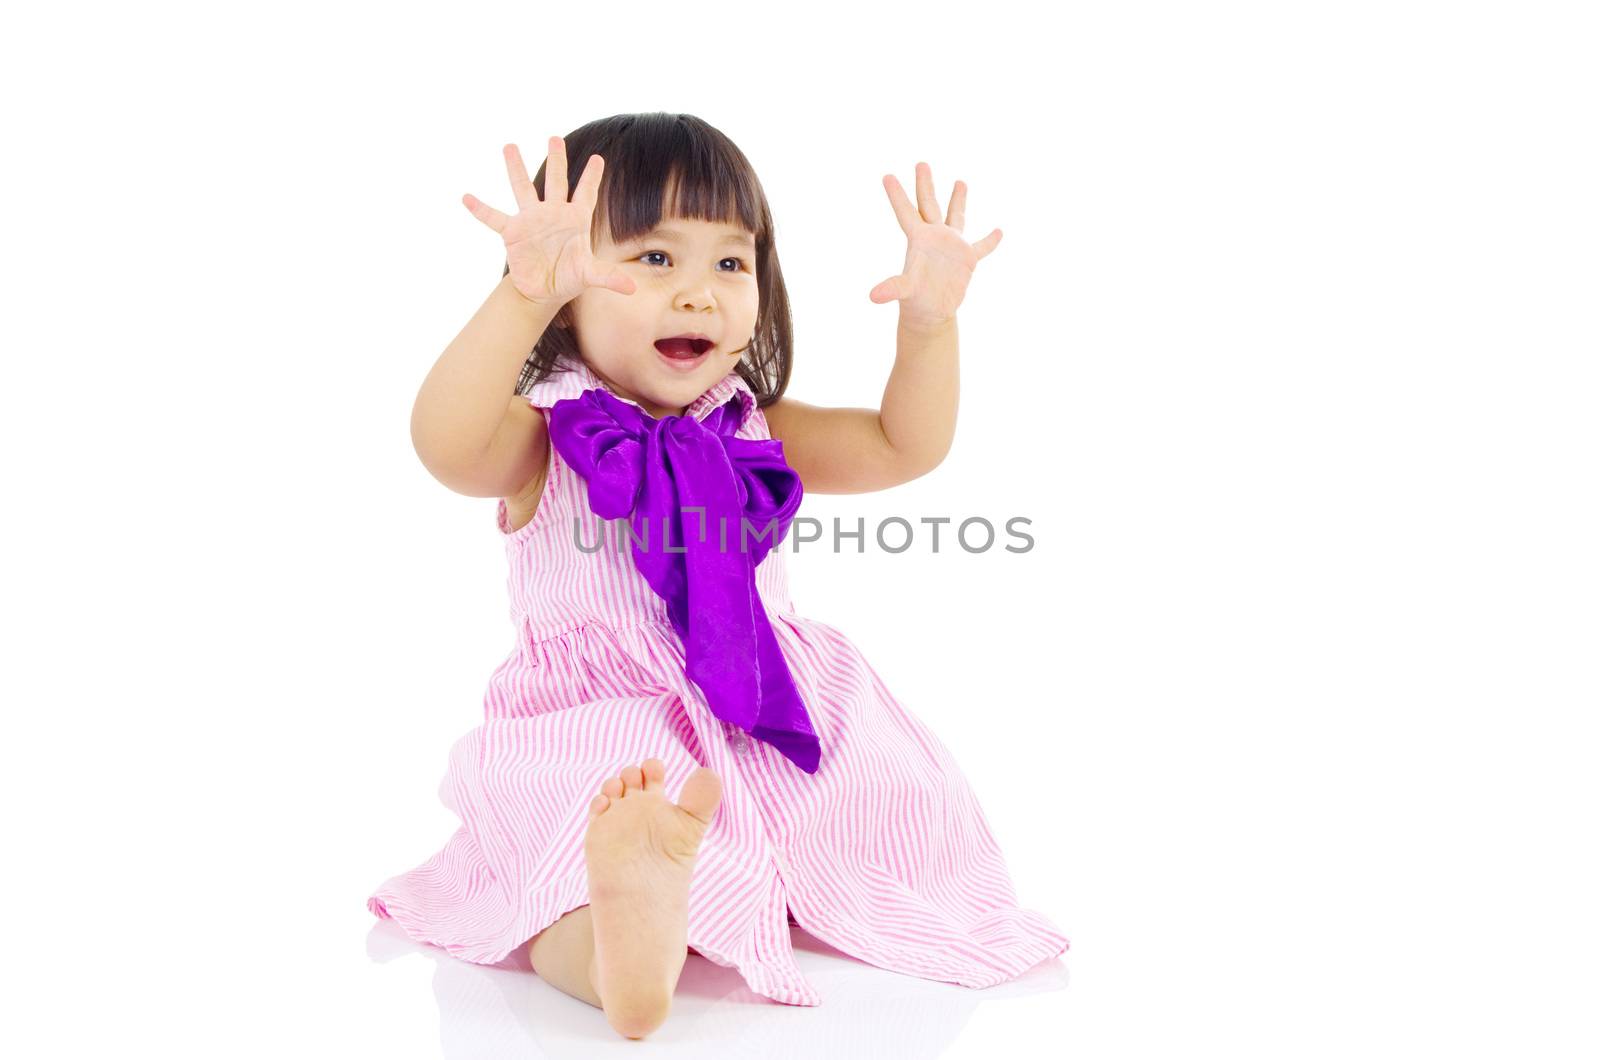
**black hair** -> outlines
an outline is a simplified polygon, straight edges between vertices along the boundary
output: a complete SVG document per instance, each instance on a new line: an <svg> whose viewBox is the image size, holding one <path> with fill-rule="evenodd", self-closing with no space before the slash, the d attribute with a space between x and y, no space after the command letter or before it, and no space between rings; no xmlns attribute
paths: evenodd
<svg viewBox="0 0 1600 1060"><path fill-rule="evenodd" d="M785 392L792 369L792 327L789 303L774 243L773 222L765 194L748 159L726 135L694 115L656 112L617 115L587 123L564 137L570 184L575 184L593 154L600 154L604 161L596 208L597 219L603 213L610 238L618 244L651 231L661 222L664 205L676 216L741 226L754 235L759 307L754 337L735 369L750 387L762 408L776 401ZM523 367L515 392L520 393L553 374L559 358L582 359L571 327L553 323L540 338ZM541 198L544 194L545 164L531 179ZM567 306L556 319L570 322ZM593 225L592 238L597 243L600 224ZM670 188L674 201L664 202ZM508 262L501 277L510 274Z"/></svg>

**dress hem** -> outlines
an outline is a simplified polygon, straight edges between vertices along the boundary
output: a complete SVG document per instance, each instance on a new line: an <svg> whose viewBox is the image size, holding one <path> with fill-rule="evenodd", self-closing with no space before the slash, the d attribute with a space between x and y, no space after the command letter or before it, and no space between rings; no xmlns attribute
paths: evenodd
<svg viewBox="0 0 1600 1060"><path fill-rule="evenodd" d="M493 966L503 962L513 951L524 947L539 933L571 911L589 903L586 871L533 892L528 908L547 910L536 919L545 921L538 927L532 928L525 938L507 945L497 943L488 947L443 939L409 910L393 901L394 892L381 889L367 899L367 910L380 919L392 920L405 934L416 942L437 947L452 956L474 964ZM779 967L763 962L748 962L744 964L699 941L691 933L686 945L714 964L735 969L753 992L777 1003L813 1007L821 1004L821 997L802 975L797 983Z"/></svg>
<svg viewBox="0 0 1600 1060"><path fill-rule="evenodd" d="M973 989L984 989L1011 981L1045 961L1059 957L1070 949L1070 939L1032 910L1017 907L1017 912L1032 923L1037 933L1024 942L1007 948L996 960L970 963L967 971L952 971L948 964L941 965L906 950L872 943L861 943L854 932L839 929L838 923L795 910L796 922L803 930L847 956L887 971L933 981L951 983ZM823 931L814 930L811 924L825 921ZM975 974L970 969L981 964L985 970Z"/></svg>

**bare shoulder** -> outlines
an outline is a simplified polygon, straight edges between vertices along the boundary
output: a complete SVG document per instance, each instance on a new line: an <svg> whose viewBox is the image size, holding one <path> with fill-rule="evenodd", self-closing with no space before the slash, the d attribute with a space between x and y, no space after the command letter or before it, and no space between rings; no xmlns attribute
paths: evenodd
<svg viewBox="0 0 1600 1060"><path fill-rule="evenodd" d="M916 477L920 472L908 468L905 461L895 452L884 434L878 409L816 406L784 396L763 409L770 435L782 443L785 460L800 476L807 492L822 494L854 494L884 489Z"/></svg>
<svg viewBox="0 0 1600 1060"><path fill-rule="evenodd" d="M781 397L776 401L760 409L764 416L771 436L783 440L786 436L804 431L809 423L814 425L817 414L826 411L818 407L802 402L790 397Z"/></svg>

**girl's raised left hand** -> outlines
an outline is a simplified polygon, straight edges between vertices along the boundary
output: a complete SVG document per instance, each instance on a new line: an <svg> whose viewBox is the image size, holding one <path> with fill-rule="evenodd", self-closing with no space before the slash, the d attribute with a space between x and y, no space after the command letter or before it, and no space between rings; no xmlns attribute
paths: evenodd
<svg viewBox="0 0 1600 1060"><path fill-rule="evenodd" d="M977 243L969 245L962 235L967 185L958 180L954 184L946 217L941 222L930 169L926 163L916 164L917 205L914 209L897 179L891 173L882 179L900 224L909 241L903 271L875 286L868 296L878 304L899 300L903 321L920 326L937 326L954 318L977 262L988 255L998 244L1003 235L998 227Z"/></svg>

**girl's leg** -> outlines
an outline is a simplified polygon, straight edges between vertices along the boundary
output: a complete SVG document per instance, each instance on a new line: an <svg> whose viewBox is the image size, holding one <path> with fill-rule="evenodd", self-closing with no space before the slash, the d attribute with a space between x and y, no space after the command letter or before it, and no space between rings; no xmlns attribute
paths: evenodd
<svg viewBox="0 0 1600 1060"><path fill-rule="evenodd" d="M653 757L606 780L590 805L584 848L592 904L569 912L529 942L529 955L536 972L566 993L601 1009L611 1027L628 1038L642 1038L665 1021L682 968L691 949L685 944L688 888L701 839L718 809L722 795L720 778L709 768L696 768L685 782L679 803L671 802L664 793L665 762Z"/></svg>
<svg viewBox="0 0 1600 1060"><path fill-rule="evenodd" d="M589 905L583 905L567 913L532 939L529 944L529 959L538 975L562 991L603 1010L602 1002L594 982L594 930Z"/></svg>

